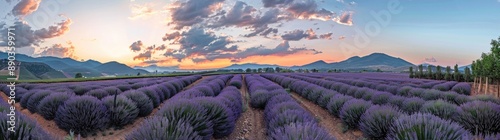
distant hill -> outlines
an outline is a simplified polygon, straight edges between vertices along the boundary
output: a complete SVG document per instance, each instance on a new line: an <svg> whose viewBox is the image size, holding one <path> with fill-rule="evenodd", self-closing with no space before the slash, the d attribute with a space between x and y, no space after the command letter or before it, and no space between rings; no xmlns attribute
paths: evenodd
<svg viewBox="0 0 500 140"><path fill-rule="evenodd" d="M272 67L272 68L279 67L283 67L283 66L268 64L258 64L250 63L247 63L243 64L234 64L230 66L222 68L223 69L242 69L244 70L248 68L253 69L263 68Z"/></svg>
<svg viewBox="0 0 500 140"><path fill-rule="evenodd" d="M374 53L363 57L355 56L350 58L343 61L331 63L327 63L323 61L318 61L308 64L301 66L295 66L290 68L295 69L314 69L312 68L319 69L374 69L374 70L378 69L387 70L396 69L404 67L414 66L415 65L403 59L390 56L386 54L382 53Z"/></svg>
<svg viewBox="0 0 500 140"><path fill-rule="evenodd" d="M19 79L22 80L28 80L47 79L64 78L68 78L63 73L52 68L46 64L38 62L28 62L16 61L16 64L20 66L18 67L19 71ZM4 60L1 60L0 69L5 70L8 66L8 62L6 59L2 59Z"/></svg>
<svg viewBox="0 0 500 140"><path fill-rule="evenodd" d="M145 67L137 66L133 68L136 69L141 69L151 72L156 72L156 71L160 73L165 72L175 72L173 71L177 72L190 71L188 70L183 70L179 69L179 66L172 66L166 67L154 65L149 65L151 66L143 66Z"/></svg>
<svg viewBox="0 0 500 140"><path fill-rule="evenodd" d="M106 63L105 63L94 68L97 70L109 75L123 75L127 74L131 75L135 75L138 73L144 74L149 73L148 71L139 69L134 69L124 64L119 63L115 61L110 62Z"/></svg>
<svg viewBox="0 0 500 140"><path fill-rule="evenodd" d="M61 71L63 73L73 76L77 73L82 73L83 76L88 77L98 77L106 75L123 75L127 74L130 75L134 75L138 73L144 74L149 73L148 71L139 69L134 69L128 66L114 61L103 64L100 62L94 60L80 61L75 60L71 58L62 58L49 56L37 57L33 57L22 54L16 54L16 60L26 62L34 62L43 63L55 70ZM7 58L8 54L4 52L0 52L0 58Z"/></svg>

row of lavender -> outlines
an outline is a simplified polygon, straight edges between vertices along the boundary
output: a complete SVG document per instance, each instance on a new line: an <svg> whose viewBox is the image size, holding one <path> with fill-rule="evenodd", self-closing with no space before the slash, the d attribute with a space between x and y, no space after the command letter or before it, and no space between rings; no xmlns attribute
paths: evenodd
<svg viewBox="0 0 500 140"><path fill-rule="evenodd" d="M310 78L309 76L299 75L288 75L299 78L303 80L312 80L316 81L316 84L320 85L326 88L333 88L339 91L353 93L359 88L375 90L386 92L405 97L416 97L421 98L427 101L441 99L446 100L452 103L459 105L469 101L476 100L490 101L495 103L500 104L500 100L488 95L483 95L472 97L463 94L470 93L471 87L468 83L463 83L451 82L447 82L435 85L434 87L440 87L444 85L447 87L452 87L453 83L454 84L457 84L453 86L452 91L445 91L433 89L426 89L407 86L388 86L384 84L370 83L357 80L341 79L337 79L330 77L325 80L315 80L318 78ZM341 86L344 84L350 85L352 86Z"/></svg>
<svg viewBox="0 0 500 140"><path fill-rule="evenodd" d="M331 140L336 138L331 136L322 128L317 124L317 120L307 111L303 108L280 86L258 75L247 75L245 79L247 84L250 95L252 107L257 108L264 109L265 121L267 125L267 134L270 139L278 140L287 139L300 139Z"/></svg>
<svg viewBox="0 0 500 140"><path fill-rule="evenodd" d="M294 75L287 75L288 77L280 75L262 75L265 77L280 84L285 87L287 87L313 102L326 109L333 115L340 118L345 126L352 129L355 128L362 130L367 137L377 139L471 139L473 135L486 135L485 139L496 139L500 138L500 111L500 106L491 102L477 101L469 101L459 106L442 100L433 100L425 101L417 97L405 97L388 93L349 85L343 83L327 82L330 84L325 84L324 80ZM345 86L350 90L339 90ZM323 87L317 85L327 85Z"/></svg>
<svg viewBox="0 0 500 140"><path fill-rule="evenodd" d="M11 106L5 101L0 99L0 139L5 140L22 140L26 139L35 140L52 139L52 136L42 129L38 123L17 111L11 111Z"/></svg>
<svg viewBox="0 0 500 140"><path fill-rule="evenodd" d="M138 87L137 90L133 89L123 91L110 85L116 85L120 83L130 83L132 80L118 80L99 82L94 83L90 82L83 82L91 87L96 84L103 84L96 89L90 90L84 94L76 94L75 92L66 90L58 90L58 88L71 87L79 87L70 85L73 84L79 85L83 83L67 83L50 85L46 84L27 84L20 87L16 87L16 92L23 87L28 87L28 91L24 93L19 93L21 98L16 101L20 101L21 107L26 108L31 112L39 114L48 120L54 120L58 127L69 132L72 131L85 137L89 134L96 134L95 132L112 127L119 129L126 125L134 122L138 117L147 116L163 101L173 96L178 92L195 81L201 78L201 76L187 76L185 77L159 79L151 81L149 85L144 84L143 87Z"/></svg>
<svg viewBox="0 0 500 140"><path fill-rule="evenodd" d="M242 100L240 90L235 86L226 86L229 80L230 85L241 85L241 75L234 76L230 75L223 75L219 76L214 76L205 78L197 84L187 90L180 92L165 103L157 113L152 117L147 118L134 132L126 136L127 140L152 139L187 139L198 140L200 139L207 140L213 137L218 138L230 135L233 131L235 127L236 121L240 116L242 112Z"/></svg>
<svg viewBox="0 0 500 140"><path fill-rule="evenodd" d="M407 86L423 88L432 88L432 86L443 83L447 82L445 81L430 80L424 79L414 79L408 78L408 74L386 73L329 73L313 74L315 73L307 75L307 76L315 78L331 78L329 77L337 78L352 79L350 80L356 79L365 82L375 83L380 84L384 84L392 86Z"/></svg>
<svg viewBox="0 0 500 140"><path fill-rule="evenodd" d="M449 82L441 81L431 81L424 83L420 85L416 85L407 83L389 83L382 80L368 80L364 78L347 78L345 77L343 78L327 76L323 76L327 80L345 83L347 84L354 85L360 87L366 87L374 89L381 91L385 91L390 92L395 94L398 92L398 88L403 86L408 88L412 88L431 89L442 91L454 91L461 94L470 95L471 91L471 87L468 83L464 82L460 83L453 81L447 81ZM307 75L302 75L305 76Z"/></svg>

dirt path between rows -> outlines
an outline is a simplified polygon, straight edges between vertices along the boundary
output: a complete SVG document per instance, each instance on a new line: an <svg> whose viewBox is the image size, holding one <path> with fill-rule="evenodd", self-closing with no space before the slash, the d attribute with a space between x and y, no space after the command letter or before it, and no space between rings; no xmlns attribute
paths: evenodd
<svg viewBox="0 0 500 140"><path fill-rule="evenodd" d="M244 111L239 118L236 123L236 127L232 134L226 137L218 139L216 140L265 140L266 138L266 125L264 121L264 115L263 110L261 110L250 107L250 99L246 84L244 74L243 77L242 82L243 80L242 86L240 90L242 95L243 101L244 107L243 105Z"/></svg>
<svg viewBox="0 0 500 140"><path fill-rule="evenodd" d="M325 109L324 109L318 105L302 97L296 93L295 92L291 92L292 97L297 100L298 103L304 108L313 114L319 121L320 126L321 126L326 130L328 131L330 135L334 136L338 140L354 140L363 139L362 132L359 130L348 130L347 132L343 133L342 132L342 123L340 119L333 116Z"/></svg>
<svg viewBox="0 0 500 140"><path fill-rule="evenodd" d="M85 138L80 138L83 140L120 140L125 139L126 135L132 132L137 127L141 125L144 119L155 114L160 108L164 104L169 100L167 99L161 104L156 108L153 111L150 115L143 117L138 117L132 124L126 125L123 129L115 130L111 128L107 130L99 132L94 136L89 136ZM46 120L40 115L36 113L31 113L28 109L20 107L20 102L15 104L16 109L25 115L34 120L47 132L49 133L57 139L64 139L64 137L70 135L64 130L59 128L53 120ZM188 89L197 84L201 81L207 77L202 77L202 78L189 85L182 90ZM8 96L0 92L3 100L8 101Z"/></svg>

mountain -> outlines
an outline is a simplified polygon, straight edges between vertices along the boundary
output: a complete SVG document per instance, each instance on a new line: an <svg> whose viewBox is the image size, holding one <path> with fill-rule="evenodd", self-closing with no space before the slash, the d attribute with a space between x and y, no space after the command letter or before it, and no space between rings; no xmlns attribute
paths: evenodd
<svg viewBox="0 0 500 140"><path fill-rule="evenodd" d="M375 70L377 69L386 70L397 69L395 68L414 66L413 64L403 59L390 56L386 54L382 53L374 53L363 57L355 56L350 58L343 61L331 63L327 63L323 61L318 61L308 64L301 66L295 66L291 68L293 69L348 69L371 69Z"/></svg>
<svg viewBox="0 0 500 140"><path fill-rule="evenodd" d="M186 71L188 70L183 70L179 69L179 66L172 66L166 67L154 65L149 65L151 66L145 66L143 67L139 66L135 66L134 69L141 69L151 72L175 72L173 71L178 72Z"/></svg>
<svg viewBox="0 0 500 140"><path fill-rule="evenodd" d="M471 65L473 64L471 64L467 65L458 67L459 71L464 72L465 72L465 68L468 67L470 69L471 69Z"/></svg>
<svg viewBox="0 0 500 140"><path fill-rule="evenodd" d="M33 62L42 63L47 65L53 69L61 72L67 75L73 76L77 73L81 73L84 77L98 77L106 75L126 75L124 74L134 75L140 72L141 74L150 73L144 70L138 70L117 62L111 62L103 64L100 62L94 60L80 61L75 60L71 58L62 58L49 56L37 57L33 57L22 54L16 54L16 60L26 62ZM0 52L0 58L6 58L9 56L4 52Z"/></svg>
<svg viewBox="0 0 500 140"><path fill-rule="evenodd" d="M103 63L90 59L86 61L80 63L80 66L85 67L91 67L93 68L98 66L102 64Z"/></svg>
<svg viewBox="0 0 500 140"><path fill-rule="evenodd" d="M124 64L119 63L115 61L110 61L112 62L105 63L100 65L94 68L97 70L108 75L127 75L125 74L131 75L135 75L138 73L144 74L149 73L148 71L139 69L134 69Z"/></svg>
<svg viewBox="0 0 500 140"><path fill-rule="evenodd" d="M247 63L243 64L234 64L230 66L222 68L220 69L242 69L244 70L248 68L253 69L263 68L272 67L272 68L279 67L283 67L283 66L267 64L258 64L250 63Z"/></svg>
<svg viewBox="0 0 500 140"><path fill-rule="evenodd" d="M68 78L60 71L58 71L52 68L46 64L38 62L28 62L16 61L17 68L19 71L18 75L20 80L28 80L47 79L64 78ZM8 64L8 60L4 59L1 62L0 67L1 71L7 71Z"/></svg>

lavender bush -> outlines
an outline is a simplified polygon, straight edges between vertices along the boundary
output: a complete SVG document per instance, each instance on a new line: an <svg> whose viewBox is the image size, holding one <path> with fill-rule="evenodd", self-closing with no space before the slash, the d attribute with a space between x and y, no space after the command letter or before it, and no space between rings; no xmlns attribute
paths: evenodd
<svg viewBox="0 0 500 140"><path fill-rule="evenodd" d="M396 119L390 129L389 133L387 137L388 140L467 140L470 136L466 130L462 128L459 124L452 122L448 120L444 120L438 117L431 114L423 114L418 113L411 115L403 115Z"/></svg>
<svg viewBox="0 0 500 140"><path fill-rule="evenodd" d="M477 101L473 101L466 103L462 104L458 110L457 116L454 120L459 123L467 129L474 134L494 134L500 132L500 105L491 102Z"/></svg>
<svg viewBox="0 0 500 140"><path fill-rule="evenodd" d="M103 103L107 106L109 114L110 119L110 125L112 125L118 128L121 128L126 125L134 122L134 121L137 117L139 113L139 110L134 102L126 97L122 95L118 95L115 100L115 96L109 96L102 99Z"/></svg>
<svg viewBox="0 0 500 140"><path fill-rule="evenodd" d="M365 113L363 113L360 119L359 123L359 127L360 129L368 138L373 139L384 139L389 131L389 127L392 125L393 121L401 115L403 114L402 112L391 106L385 105L381 106L377 105L374 105L367 109Z"/></svg>
<svg viewBox="0 0 500 140"><path fill-rule="evenodd" d="M349 100L354 99L350 96L347 96L339 94L338 94L334 96L330 99L330 100L326 108L328 109L329 113L337 117L339 117L340 111L345 102L347 102Z"/></svg>
<svg viewBox="0 0 500 140"><path fill-rule="evenodd" d="M76 96L72 97L66 101L58 109L55 116L54 120L59 127L69 132L71 130L77 134L81 134L85 138L89 133L93 133L99 130L103 129L107 127L109 122L108 111L107 107L98 99L94 97L85 95L83 96Z"/></svg>
<svg viewBox="0 0 500 140"><path fill-rule="evenodd" d="M342 121L343 124L349 129L353 129L358 127L359 122L360 118L365 111L373 105L369 102L364 100L358 99L352 99L344 103L340 111L340 112L339 116Z"/></svg>
<svg viewBox="0 0 500 140"><path fill-rule="evenodd" d="M60 105L64 104L64 102L74 95L72 94L74 93L68 94L70 93L65 93L57 92L49 95L40 101L39 105L37 107L38 113L43 117L48 120L50 120L54 119L56 113Z"/></svg>
<svg viewBox="0 0 500 140"><path fill-rule="evenodd" d="M151 140L198 140L204 138L199 135L189 123L182 119L175 121L170 120L164 117L158 116L153 116L145 119L141 126L140 126L134 131L130 134L126 136L125 140L140 140L144 139Z"/></svg>

